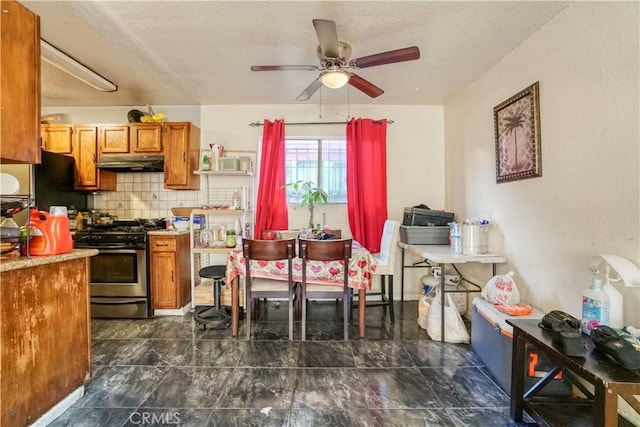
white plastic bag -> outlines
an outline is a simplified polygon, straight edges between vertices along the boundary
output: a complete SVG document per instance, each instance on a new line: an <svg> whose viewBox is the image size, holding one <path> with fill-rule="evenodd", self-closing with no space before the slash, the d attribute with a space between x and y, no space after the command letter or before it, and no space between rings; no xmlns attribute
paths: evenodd
<svg viewBox="0 0 640 427"><path fill-rule="evenodd" d="M431 298L429 298L425 295L420 298L418 306L418 319L417 324L423 329L427 330L428 321L428 317L430 309L431 304L430 303Z"/></svg>
<svg viewBox="0 0 640 427"><path fill-rule="evenodd" d="M513 279L514 272L511 271L503 275L496 275L488 281L482 291L482 296L489 302L493 304L516 304L520 303L520 295L515 282Z"/></svg>
<svg viewBox="0 0 640 427"><path fill-rule="evenodd" d="M447 292L444 310L444 320L445 324L444 333L444 341L450 343L469 343L470 337L466 327L451 295ZM432 340L438 341L441 340L441 309L440 296L438 291L431 305L428 316L428 320L427 331Z"/></svg>

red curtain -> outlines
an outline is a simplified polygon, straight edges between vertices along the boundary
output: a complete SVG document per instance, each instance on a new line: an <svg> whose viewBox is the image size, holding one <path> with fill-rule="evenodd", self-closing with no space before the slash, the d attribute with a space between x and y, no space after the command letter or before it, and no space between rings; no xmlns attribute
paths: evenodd
<svg viewBox="0 0 640 427"><path fill-rule="evenodd" d="M260 171L256 209L256 221L254 229L254 238L260 239L263 229L280 230L288 228L288 211L286 197L286 189L282 188L285 183L285 147L284 120L278 120L272 121L264 120L261 154Z"/></svg>
<svg viewBox="0 0 640 427"><path fill-rule="evenodd" d="M384 223L388 216L387 200L386 136L387 120L351 119L347 124L347 204L349 224L352 236L372 253L379 253Z"/></svg>

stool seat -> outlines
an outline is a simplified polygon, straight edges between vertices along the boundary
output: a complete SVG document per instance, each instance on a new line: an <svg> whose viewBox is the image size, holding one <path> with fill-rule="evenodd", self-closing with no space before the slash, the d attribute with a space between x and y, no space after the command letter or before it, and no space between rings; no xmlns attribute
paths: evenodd
<svg viewBox="0 0 640 427"><path fill-rule="evenodd" d="M199 276L201 277L215 279L221 279L225 277L226 271L226 266L222 265L215 265L209 266L203 268L199 270Z"/></svg>
<svg viewBox="0 0 640 427"><path fill-rule="evenodd" d="M230 317L226 310L220 308L221 291L221 287L224 283L224 279L226 274L226 265L211 265L203 268L199 270L199 276L203 278L212 279L214 285L213 289L214 293L214 307L205 307L195 310L194 318L197 323L201 324L204 330L207 325L217 329L230 327Z"/></svg>

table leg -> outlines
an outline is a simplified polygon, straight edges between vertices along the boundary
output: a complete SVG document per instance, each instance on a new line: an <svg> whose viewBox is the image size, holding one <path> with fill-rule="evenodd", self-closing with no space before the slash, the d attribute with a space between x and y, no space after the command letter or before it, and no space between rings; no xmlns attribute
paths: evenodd
<svg viewBox="0 0 640 427"><path fill-rule="evenodd" d="M524 336L518 328L514 328L513 333L513 340L512 349L513 353L512 358L511 388L510 415L512 421L518 423L523 421L524 391L525 365L525 347L526 341Z"/></svg>
<svg viewBox="0 0 640 427"><path fill-rule="evenodd" d="M613 426L617 425L617 404L618 394L608 389L606 384L601 380L597 380L594 385L594 403L593 426Z"/></svg>
<svg viewBox="0 0 640 427"><path fill-rule="evenodd" d="M405 301L404 300L404 284L405 256L405 249L401 247L401 273L400 271L401 277L401 302Z"/></svg>
<svg viewBox="0 0 640 427"><path fill-rule="evenodd" d="M446 280L445 273L445 264L439 264L441 270L440 287L441 311L441 342L445 342L445 284Z"/></svg>
<svg viewBox="0 0 640 427"><path fill-rule="evenodd" d="M359 338L365 338L365 315L366 303L359 303ZM363 289L359 289L359 302L366 302L366 291Z"/></svg>
<svg viewBox="0 0 640 427"><path fill-rule="evenodd" d="M231 294L232 306L232 311L231 315L232 317L231 321L232 331L232 337L238 337L238 319L239 305L238 292L239 280L237 276L232 282Z"/></svg>

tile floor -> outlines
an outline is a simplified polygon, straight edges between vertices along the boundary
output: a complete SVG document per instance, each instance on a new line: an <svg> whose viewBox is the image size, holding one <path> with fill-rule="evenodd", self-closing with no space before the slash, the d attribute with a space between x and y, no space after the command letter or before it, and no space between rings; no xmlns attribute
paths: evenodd
<svg viewBox="0 0 640 427"><path fill-rule="evenodd" d="M308 342L288 341L286 304L269 303L261 307L258 321L252 330L255 339L246 342L242 320L239 339L232 338L230 330L201 329L190 317L158 317L146 320L92 320L92 375L86 386L85 395L50 425L55 426L128 426L145 425L222 426L503 426L509 423L508 397L492 380L489 373L468 345L441 344L428 339L426 332L417 325L417 301L396 304L396 322L392 325L382 307L367 309L366 340L341 341L340 307L333 302L311 302L308 317ZM351 337L357 337L357 315L354 311L354 325L350 326ZM295 333L299 337L299 322Z"/></svg>

